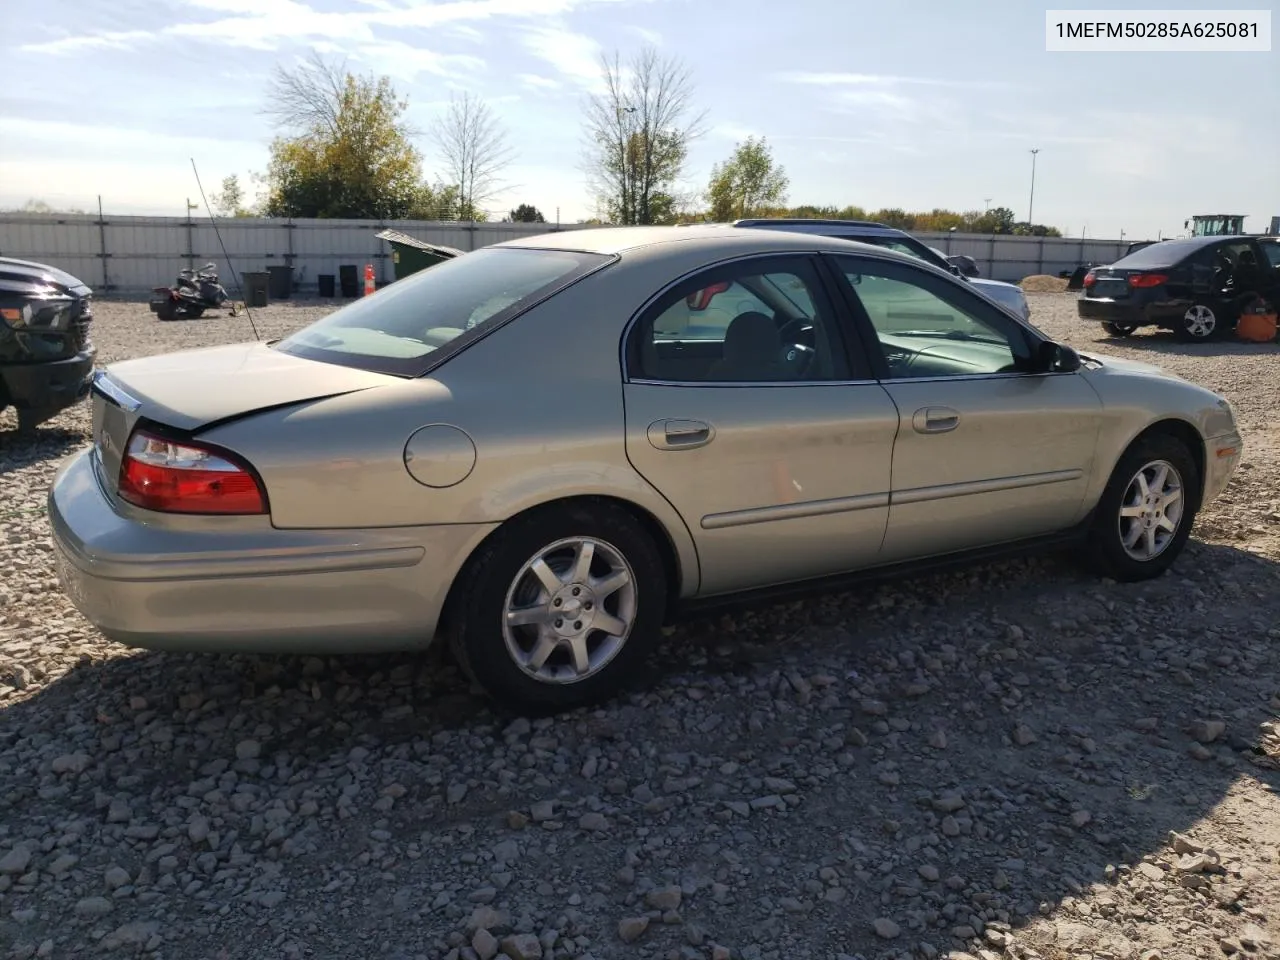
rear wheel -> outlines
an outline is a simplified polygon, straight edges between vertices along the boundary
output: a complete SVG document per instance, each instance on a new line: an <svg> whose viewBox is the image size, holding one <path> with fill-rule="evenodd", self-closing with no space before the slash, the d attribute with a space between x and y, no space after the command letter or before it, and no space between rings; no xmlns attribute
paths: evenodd
<svg viewBox="0 0 1280 960"><path fill-rule="evenodd" d="M1186 308L1175 329L1179 339L1188 342L1204 342L1212 340L1220 334L1223 326L1223 319L1215 308L1206 303L1198 302Z"/></svg>
<svg viewBox="0 0 1280 960"><path fill-rule="evenodd" d="M462 574L445 630L453 652L463 670L500 703L525 713L553 713L599 702L626 686L657 642L667 600L667 582L661 558L649 534L625 509L609 504L574 504L541 510L511 522L481 548Z"/></svg>
<svg viewBox="0 0 1280 960"><path fill-rule="evenodd" d="M170 300L166 300L157 304L156 309L157 318L162 321L173 321L177 319L177 304Z"/></svg>
<svg viewBox="0 0 1280 960"><path fill-rule="evenodd" d="M1200 475L1194 459L1182 441L1171 435L1157 433L1139 440L1120 458L1100 499L1087 545L1091 566L1100 573L1122 582L1135 582L1159 576L1174 563L1188 540L1199 504Z"/></svg>
<svg viewBox="0 0 1280 960"><path fill-rule="evenodd" d="M1108 322L1103 322L1102 325L1104 331L1110 336L1120 338L1126 338L1132 335L1137 329L1136 325L1123 324Z"/></svg>
<svg viewBox="0 0 1280 960"><path fill-rule="evenodd" d="M184 310L187 319L199 319L203 314L205 309L203 306L195 305L188 305Z"/></svg>

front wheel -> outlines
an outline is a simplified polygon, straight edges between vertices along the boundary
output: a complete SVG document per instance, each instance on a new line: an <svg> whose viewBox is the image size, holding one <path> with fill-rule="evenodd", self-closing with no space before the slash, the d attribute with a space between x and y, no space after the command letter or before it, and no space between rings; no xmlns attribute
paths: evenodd
<svg viewBox="0 0 1280 960"><path fill-rule="evenodd" d="M609 504L574 504L544 509L513 521L481 548L460 577L445 629L452 651L463 670L501 704L526 713L547 714L596 703L626 687L657 642L667 603L667 579L660 554L646 530L625 509Z"/></svg>
<svg viewBox="0 0 1280 960"><path fill-rule="evenodd" d="M1091 566L1100 573L1121 582L1135 582L1159 576L1173 564L1187 542L1198 507L1200 476L1194 459L1182 441L1168 434L1156 434L1139 441L1120 458L1099 501L1087 545Z"/></svg>
<svg viewBox="0 0 1280 960"><path fill-rule="evenodd" d="M1200 302L1189 306L1178 321L1175 329L1179 339L1188 342L1204 342L1212 340L1221 332L1223 321L1218 312L1208 304Z"/></svg>
<svg viewBox="0 0 1280 960"><path fill-rule="evenodd" d="M1132 335L1136 331L1137 327L1133 325L1108 322L1103 322L1102 325L1104 331L1110 336L1118 338L1126 338Z"/></svg>

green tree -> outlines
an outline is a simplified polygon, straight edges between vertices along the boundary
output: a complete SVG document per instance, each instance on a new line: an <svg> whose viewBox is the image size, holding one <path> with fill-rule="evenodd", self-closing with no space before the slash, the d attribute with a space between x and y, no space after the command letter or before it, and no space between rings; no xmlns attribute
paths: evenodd
<svg viewBox="0 0 1280 960"><path fill-rule="evenodd" d="M27 200L21 207L17 208L15 212L35 214L68 214L83 215L88 212L79 208L70 207L66 208L58 208L53 206L41 199L32 198Z"/></svg>
<svg viewBox="0 0 1280 960"><path fill-rule="evenodd" d="M236 174L231 174L222 180L221 189L211 195L210 200L211 205L222 217L247 217L253 214L244 206L244 193Z"/></svg>
<svg viewBox="0 0 1280 960"><path fill-rule="evenodd" d="M915 230L915 216L900 208L885 208L870 214L869 219L887 226L906 231Z"/></svg>
<svg viewBox="0 0 1280 960"><path fill-rule="evenodd" d="M533 205L523 203L511 210L508 216L508 220L512 222L539 223L545 223L546 221L542 213Z"/></svg>
<svg viewBox="0 0 1280 960"><path fill-rule="evenodd" d="M647 45L624 66L617 54L601 59L603 91L589 98L585 118L587 172L599 206L612 222L626 224L671 223L678 214L676 194L690 144L700 133L705 114L691 115L693 86L689 70L676 57L661 57L655 48Z"/></svg>
<svg viewBox="0 0 1280 960"><path fill-rule="evenodd" d="M285 132L272 141L266 179L268 191L265 206L267 216L376 219L402 219L421 198L421 156L410 142L411 132L404 120L407 101L398 97L388 77L357 76L345 70L345 62L331 63L314 52L309 61L294 69L277 68L267 112Z"/></svg>
<svg viewBox="0 0 1280 960"><path fill-rule="evenodd" d="M730 158L722 164L713 165L707 196L711 206L711 218L717 222L764 214L768 208L779 206L785 202L789 181L784 168L776 163L766 139L751 136L738 144Z"/></svg>
<svg viewBox="0 0 1280 960"><path fill-rule="evenodd" d="M1015 220L1015 213L1010 209L1003 206L991 208L982 212L972 211L965 214L961 229L965 232L988 234L1012 234Z"/></svg>

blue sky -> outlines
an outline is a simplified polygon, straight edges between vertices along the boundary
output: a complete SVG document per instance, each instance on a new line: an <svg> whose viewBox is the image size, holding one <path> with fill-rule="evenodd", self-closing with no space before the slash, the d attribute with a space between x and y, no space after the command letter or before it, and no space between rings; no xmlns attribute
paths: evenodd
<svg viewBox="0 0 1280 960"><path fill-rule="evenodd" d="M1038 147L1034 216L1073 235L1142 237L1179 232L1191 213L1249 213L1245 228L1261 231L1280 208L1280 53L1046 53L1043 3L1003 0L434 0L1 0L0 35L8 39L0 112L0 208L37 197L59 206L91 207L100 193L108 213L179 213L196 190L189 159L194 156L205 184L265 169L270 128L259 112L273 65L294 62L312 47L349 56L353 68L387 74L411 101L410 120L426 130L454 91L470 90L488 99L507 125L518 161L504 173L512 189L488 205L497 211L526 201L569 222L595 212L582 173L581 105L598 81L597 55L653 42L688 62L709 128L692 150L685 188L704 189L711 165L748 134L766 135L791 179L789 202L981 210L987 200L1027 216L1031 147ZM422 140L428 176L440 170L432 143ZM1277 0L1234 4L1273 11Z"/></svg>

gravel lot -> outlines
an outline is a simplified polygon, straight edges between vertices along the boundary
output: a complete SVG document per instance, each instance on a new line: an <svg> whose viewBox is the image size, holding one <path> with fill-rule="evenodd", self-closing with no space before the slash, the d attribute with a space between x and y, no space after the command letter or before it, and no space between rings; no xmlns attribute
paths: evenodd
<svg viewBox="0 0 1280 960"><path fill-rule="evenodd" d="M495 714L439 655L328 660L166 655L131 651L101 639L59 594L43 501L58 460L87 441L87 409L60 416L32 443L15 438L11 411L0 418L0 957L145 956L180 958L702 958L1103 958L1280 957L1280 494L1279 349L1239 344L1182 346L1159 334L1112 342L1076 322L1072 295L1033 295L1035 322L1074 346L1151 361L1228 394L1246 431L1245 463L1224 498L1202 514L1187 552L1171 574L1141 587L1098 582L1056 559L1006 563L678 627L643 691L603 709L537 722ZM104 361L249 338L244 317L161 325L139 304L99 303L95 335ZM265 336L286 332L327 309L298 303L254 312Z"/></svg>

